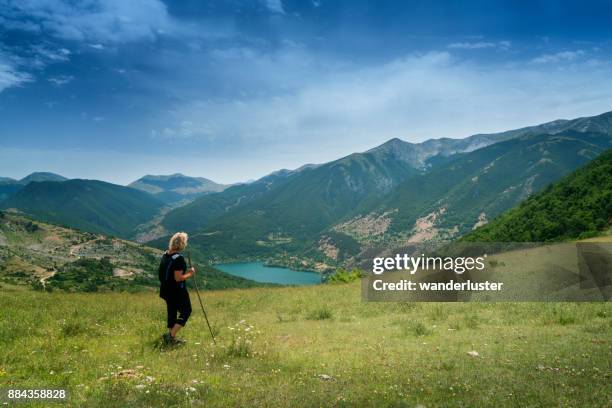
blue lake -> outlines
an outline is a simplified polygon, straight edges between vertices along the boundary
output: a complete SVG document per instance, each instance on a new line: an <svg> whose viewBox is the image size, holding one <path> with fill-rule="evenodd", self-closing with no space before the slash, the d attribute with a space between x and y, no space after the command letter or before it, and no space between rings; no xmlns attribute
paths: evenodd
<svg viewBox="0 0 612 408"><path fill-rule="evenodd" d="M281 267L266 266L262 263L256 262L251 262L247 263L238 263L216 264L215 268L227 273L233 275L259 282L272 283L288 285L312 285L321 283L321 278L320 274L314 272L296 271L287 268Z"/></svg>

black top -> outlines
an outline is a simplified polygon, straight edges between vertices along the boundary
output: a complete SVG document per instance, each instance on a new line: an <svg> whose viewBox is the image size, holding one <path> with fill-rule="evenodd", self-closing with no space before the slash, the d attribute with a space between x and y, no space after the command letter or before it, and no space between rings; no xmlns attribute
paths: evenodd
<svg viewBox="0 0 612 408"><path fill-rule="evenodd" d="M184 274L187 270L187 265L183 256L179 253L175 253L171 255L166 252L163 255L160 262L158 273L161 286L160 287L160 296L164 298L166 294L171 294L175 292L179 289L185 289L186 287L184 281L180 282L176 282L174 276L174 272L180 270Z"/></svg>

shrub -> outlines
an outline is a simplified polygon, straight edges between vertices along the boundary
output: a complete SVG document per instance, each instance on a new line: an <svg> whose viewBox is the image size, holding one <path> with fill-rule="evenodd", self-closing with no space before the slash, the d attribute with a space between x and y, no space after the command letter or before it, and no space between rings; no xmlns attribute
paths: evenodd
<svg viewBox="0 0 612 408"><path fill-rule="evenodd" d="M350 272L340 268L333 274L328 278L328 283L349 283L361 278L362 274L360 270L354 269Z"/></svg>

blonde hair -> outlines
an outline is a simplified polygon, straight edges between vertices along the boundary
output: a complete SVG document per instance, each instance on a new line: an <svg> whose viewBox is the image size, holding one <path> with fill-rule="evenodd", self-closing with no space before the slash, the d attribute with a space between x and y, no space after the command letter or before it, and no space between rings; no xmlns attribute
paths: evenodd
<svg viewBox="0 0 612 408"><path fill-rule="evenodd" d="M188 234L184 232L178 232L173 235L170 240L168 248L170 252L176 251L179 252L183 250L184 250L187 245L188 238Z"/></svg>

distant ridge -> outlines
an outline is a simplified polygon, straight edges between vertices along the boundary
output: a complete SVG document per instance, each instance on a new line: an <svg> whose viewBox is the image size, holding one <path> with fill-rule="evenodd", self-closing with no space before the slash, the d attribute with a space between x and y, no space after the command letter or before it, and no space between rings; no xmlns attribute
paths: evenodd
<svg viewBox="0 0 612 408"><path fill-rule="evenodd" d="M578 118L570 120L560 119L538 125L525 127L513 130L488 134L477 134L461 139L442 138L436 139L429 139L420 143L412 143L404 141L398 138L394 138L366 152L381 155L386 155L407 163L416 169L424 169L430 166L429 160L437 156L447 157L459 153L466 153L509 139L525 136L541 134L556 134L568 131L574 131L582 133L600 133L612 135L612 111L595 116Z"/></svg>
<svg viewBox="0 0 612 408"><path fill-rule="evenodd" d="M205 193L218 192L223 191L227 186L202 177L191 177L179 173L168 175L147 175L129 184L128 187L144 191L167 203L171 203L187 199L191 199L197 196Z"/></svg>
<svg viewBox="0 0 612 408"><path fill-rule="evenodd" d="M41 182L45 181L62 182L68 179L58 174L47 172L34 172L19 180L7 177L0 177L0 202L4 200L27 185L32 182Z"/></svg>
<svg viewBox="0 0 612 408"><path fill-rule="evenodd" d="M50 181L60 182L68 180L68 179L60 175L54 173L48 172L34 172L18 181L19 183L25 185L31 182L35 182Z"/></svg>

